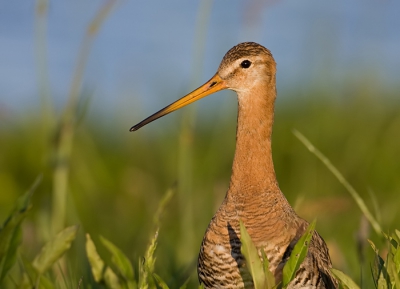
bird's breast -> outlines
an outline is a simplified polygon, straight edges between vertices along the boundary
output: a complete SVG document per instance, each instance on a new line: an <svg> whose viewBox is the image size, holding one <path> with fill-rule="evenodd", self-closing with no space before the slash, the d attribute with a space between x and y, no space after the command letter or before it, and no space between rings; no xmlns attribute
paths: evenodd
<svg viewBox="0 0 400 289"><path fill-rule="evenodd" d="M199 278L206 288L252 288L252 279L247 270L245 260L241 252L240 229L240 220L242 220L256 247L264 250L269 260L271 272L275 272L282 260L288 246L295 235L295 230L283 221L273 214L274 218L272 218L259 212L256 213L251 210L241 210L244 208L233 208L225 201L211 221L205 234L202 243L198 261L198 268ZM281 275L276 271L278 279ZM245 213L249 211L249 216ZM261 250L259 254L261 257Z"/></svg>

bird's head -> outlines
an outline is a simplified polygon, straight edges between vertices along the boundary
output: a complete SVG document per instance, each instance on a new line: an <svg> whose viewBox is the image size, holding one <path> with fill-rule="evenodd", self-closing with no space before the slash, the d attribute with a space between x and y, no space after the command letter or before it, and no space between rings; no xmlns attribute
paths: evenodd
<svg viewBox="0 0 400 289"><path fill-rule="evenodd" d="M239 95L247 95L249 91L253 90L255 86L262 87L271 83L275 86L275 81L276 65L274 60L270 51L261 45L253 42L245 42L235 46L226 53L215 75L203 85L193 91L180 99L157 112L131 128L130 131L135 131L147 124L165 115L196 101L215 92L226 89L235 90Z"/></svg>

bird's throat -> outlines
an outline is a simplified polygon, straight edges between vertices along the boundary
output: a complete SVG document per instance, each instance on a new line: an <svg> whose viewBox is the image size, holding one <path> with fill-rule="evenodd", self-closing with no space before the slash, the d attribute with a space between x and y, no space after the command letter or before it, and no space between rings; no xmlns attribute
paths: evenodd
<svg viewBox="0 0 400 289"><path fill-rule="evenodd" d="M277 183L273 164L271 143L272 127L274 116L274 104L276 93L275 89L268 89L264 89L251 94L252 95L238 94L238 123L236 137L236 146L233 164L229 193L250 195L255 194L261 190L279 190Z"/></svg>

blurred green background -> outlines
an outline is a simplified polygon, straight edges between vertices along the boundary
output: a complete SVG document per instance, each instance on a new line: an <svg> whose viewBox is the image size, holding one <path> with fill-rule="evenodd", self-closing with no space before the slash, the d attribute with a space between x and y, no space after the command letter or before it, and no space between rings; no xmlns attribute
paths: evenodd
<svg viewBox="0 0 400 289"><path fill-rule="evenodd" d="M91 49L96 50L96 38L102 29L107 29L107 18L126 4L111 1L97 6L107 13L97 22L89 22L79 34L84 36L75 58L76 67L72 84L63 91L69 95L65 103L51 94L51 78L44 68L49 60L45 51L47 18L52 12L46 1L37 1L36 12L32 10L37 31L36 35L38 92L33 101L42 105L7 110L7 94L1 102L5 109L0 110L0 220L5 220L20 195L29 188L38 175L43 175L43 180L33 197L32 210L23 224L23 243L20 249L22 255L32 258L55 231L71 224L80 224L80 234L67 255L68 276L76 280L83 276L84 286L93 283L84 249L84 234L89 232L97 243L100 234L119 246L136 265L155 229L153 217L164 194L172 187L175 193L162 215L155 271L174 289L191 276L190 285L196 284L196 260L203 234L211 218L221 202L228 187L235 142L236 116L236 101L233 92L221 93L156 122L134 133L127 132L130 126L203 83L211 74L203 78L202 62L211 53L203 42L207 40L207 15L215 11L210 4L199 5L190 60L193 70L188 78L183 72L166 70L152 74L147 67L143 76L148 79L147 85L154 86L160 96L135 92L130 96L132 104L126 107L126 99L110 106L97 107L96 82L85 83L86 62L93 63ZM371 65L344 72L340 79L330 77L335 73L325 66L319 67L311 82L308 77L278 85L273 144L274 163L280 187L299 215L310 221L317 217L317 229L329 246L334 266L350 275L357 283L371 284L369 264L374 260L366 239L371 239L385 251L385 243L370 228L353 200L345 189L316 157L310 153L292 133L293 129L299 130L332 161L363 198L386 232L400 228L399 214L400 130L399 83L382 79ZM280 70L278 61L278 84L285 82L285 74ZM232 41L223 41L217 45L227 51ZM151 48L156 53L163 54L163 47ZM58 194L62 205L53 203ZM100 253L107 259L107 253L99 247ZM157 64L150 62L151 68L157 70ZM91 24L94 29L84 33ZM182 78L189 83L182 86ZM214 71L219 62L212 64ZM145 97L154 98L150 103ZM62 212L65 205L65 220Z"/></svg>

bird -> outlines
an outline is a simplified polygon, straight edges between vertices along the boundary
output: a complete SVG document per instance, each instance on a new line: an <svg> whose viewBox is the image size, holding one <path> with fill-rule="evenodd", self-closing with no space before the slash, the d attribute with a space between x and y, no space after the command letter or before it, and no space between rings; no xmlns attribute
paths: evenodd
<svg viewBox="0 0 400 289"><path fill-rule="evenodd" d="M246 261L241 252L240 229L240 220L244 224L253 242L258 250L264 250L269 262L269 269L273 274L277 283L282 281L283 268L297 242L310 224L296 214L279 187L274 168L271 147L271 138L274 119L274 105L277 94L276 85L276 63L269 49L255 42L244 42L233 47L224 56L215 75L203 85L135 125L129 131L135 131L147 124L161 117L220 90L228 89L236 92L238 105L236 144L229 187L222 203L210 222L203 238L200 249L197 268L199 282L206 288L234 289L245 288L254 288L253 280L246 266ZM304 288L313 289L323 289L338 288L338 283L330 271L332 264L326 243L318 233L314 230L306 257L287 288L292 289Z"/></svg>

